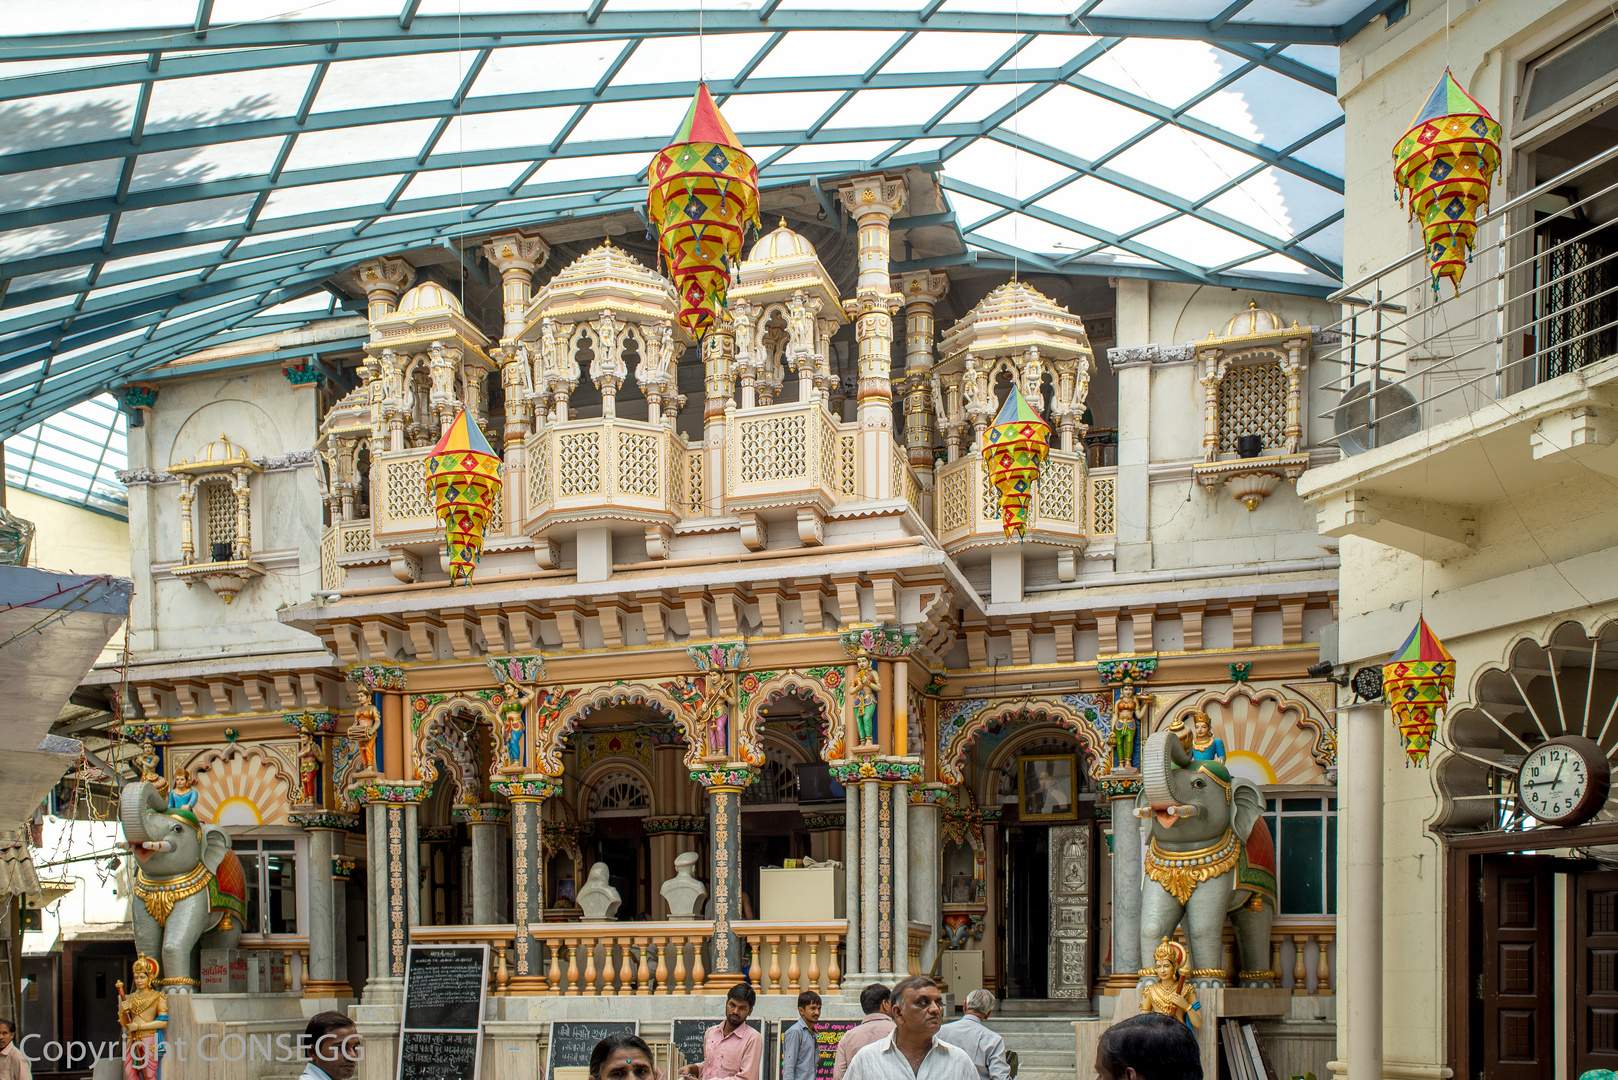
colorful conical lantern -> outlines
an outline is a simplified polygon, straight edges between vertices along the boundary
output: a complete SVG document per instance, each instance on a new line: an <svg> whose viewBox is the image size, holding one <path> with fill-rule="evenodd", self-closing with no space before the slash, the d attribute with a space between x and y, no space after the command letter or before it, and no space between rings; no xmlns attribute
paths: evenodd
<svg viewBox="0 0 1618 1080"><path fill-rule="evenodd" d="M1018 386L1014 384L993 424L985 433L981 450L991 482L999 489L1003 527L1007 536L1021 539L1026 532L1034 486L1049 450L1050 427L1028 404Z"/></svg>
<svg viewBox="0 0 1618 1080"><path fill-rule="evenodd" d="M1475 241L1477 212L1487 209L1491 182L1500 165L1501 126L1457 82L1448 68L1393 152L1396 186L1401 198L1408 191L1412 216L1420 218L1436 294L1439 277L1448 277L1456 291Z"/></svg>
<svg viewBox="0 0 1618 1080"><path fill-rule="evenodd" d="M1455 680L1455 660L1421 617L1408 638L1383 667L1383 692L1393 713L1406 753L1417 766L1424 765L1429 750L1432 736L1448 702Z"/></svg>
<svg viewBox="0 0 1618 1080"><path fill-rule="evenodd" d="M452 583L470 584L484 544L485 532L500 490L501 462L478 427L470 422L466 412L462 410L426 459L426 483L430 494L435 498L438 517L445 525Z"/></svg>
<svg viewBox="0 0 1618 1080"><path fill-rule="evenodd" d="M675 137L650 162L648 180L648 219L657 231L660 249L680 301L679 322L698 340L706 335L724 302L732 264L740 258L745 226L758 224L757 167L717 109L705 84L701 85Z"/></svg>

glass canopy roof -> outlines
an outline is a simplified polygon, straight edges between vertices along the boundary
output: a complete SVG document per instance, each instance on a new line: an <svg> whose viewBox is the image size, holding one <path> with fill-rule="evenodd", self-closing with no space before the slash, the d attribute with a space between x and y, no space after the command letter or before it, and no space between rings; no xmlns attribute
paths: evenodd
<svg viewBox="0 0 1618 1080"><path fill-rule="evenodd" d="M331 279L365 257L488 234L642 208L645 164L675 128L700 78L708 82L733 128L759 161L763 188L808 184L823 194L848 174L905 167L934 171L943 205L908 211L953 230L954 248L912 264L1145 277L1325 295L1341 281L1343 141L1336 92L1337 44L1399 0L475 0L78 0L14 6L0 53L0 353L0 436L9 436L177 357L227 341L293 327L332 310Z"/></svg>

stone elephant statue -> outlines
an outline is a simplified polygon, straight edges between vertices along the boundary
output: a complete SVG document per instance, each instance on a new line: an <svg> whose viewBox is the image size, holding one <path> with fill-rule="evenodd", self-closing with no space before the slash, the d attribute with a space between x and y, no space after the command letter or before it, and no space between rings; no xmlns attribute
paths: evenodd
<svg viewBox="0 0 1618 1080"><path fill-rule="evenodd" d="M1276 909L1275 854L1270 833L1260 820L1264 806L1264 794L1250 780L1233 778L1223 763L1215 759L1195 760L1175 733L1160 731L1149 736L1142 752L1142 791L1136 802L1136 815L1147 820L1140 928L1142 957L1152 957L1159 943L1183 922L1190 951L1193 983L1203 986L1224 986L1222 931L1227 915L1234 924L1240 986L1276 986L1278 977L1270 970L1270 933Z"/></svg>
<svg viewBox="0 0 1618 1080"><path fill-rule="evenodd" d="M120 817L125 839L137 863L132 885L137 902L131 906L137 952L160 960L163 989L185 992L194 989L200 973L200 947L233 948L239 942L246 916L246 885L242 867L231 847L230 833L220 826L201 823L191 810L171 809L161 794L148 782L136 781L124 786L120 801Z"/></svg>

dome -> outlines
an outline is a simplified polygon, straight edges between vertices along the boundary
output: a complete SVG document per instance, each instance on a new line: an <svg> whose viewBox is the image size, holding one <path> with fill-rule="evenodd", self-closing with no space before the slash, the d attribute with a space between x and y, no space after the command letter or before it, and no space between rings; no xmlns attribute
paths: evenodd
<svg viewBox="0 0 1618 1080"><path fill-rule="evenodd" d="M398 312L423 311L442 309L448 309L458 312L464 312L461 303L450 291L435 283L429 281L418 285L403 295L398 306Z"/></svg>
<svg viewBox="0 0 1618 1080"><path fill-rule="evenodd" d="M758 240L747 256L747 261L778 261L797 258L814 258L818 255L807 239L788 228L785 219L781 218L778 227Z"/></svg>
<svg viewBox="0 0 1618 1080"><path fill-rule="evenodd" d="M1278 313L1258 308L1256 301L1250 301L1248 309L1237 314L1225 326L1219 337L1228 338L1275 332L1285 329L1285 325Z"/></svg>
<svg viewBox="0 0 1618 1080"><path fill-rule="evenodd" d="M215 467L226 467L238 465L248 462L248 455L242 447L231 442L226 435L221 434L217 440L206 443L198 450L194 460L188 462L182 459L180 465L190 467L182 471L206 470Z"/></svg>

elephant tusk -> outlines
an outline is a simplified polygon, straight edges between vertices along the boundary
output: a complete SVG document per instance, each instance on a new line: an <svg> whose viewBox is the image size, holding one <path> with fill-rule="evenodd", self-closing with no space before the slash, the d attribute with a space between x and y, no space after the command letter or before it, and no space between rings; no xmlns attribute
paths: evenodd
<svg viewBox="0 0 1618 1080"><path fill-rule="evenodd" d="M165 840L163 841L126 841L121 845L131 850L140 850L166 852L170 852L175 850L174 842Z"/></svg>
<svg viewBox="0 0 1618 1080"><path fill-rule="evenodd" d="M1183 819L1195 817L1201 813L1200 807L1193 805L1185 804L1187 805L1170 806L1167 811L1169 815Z"/></svg>

